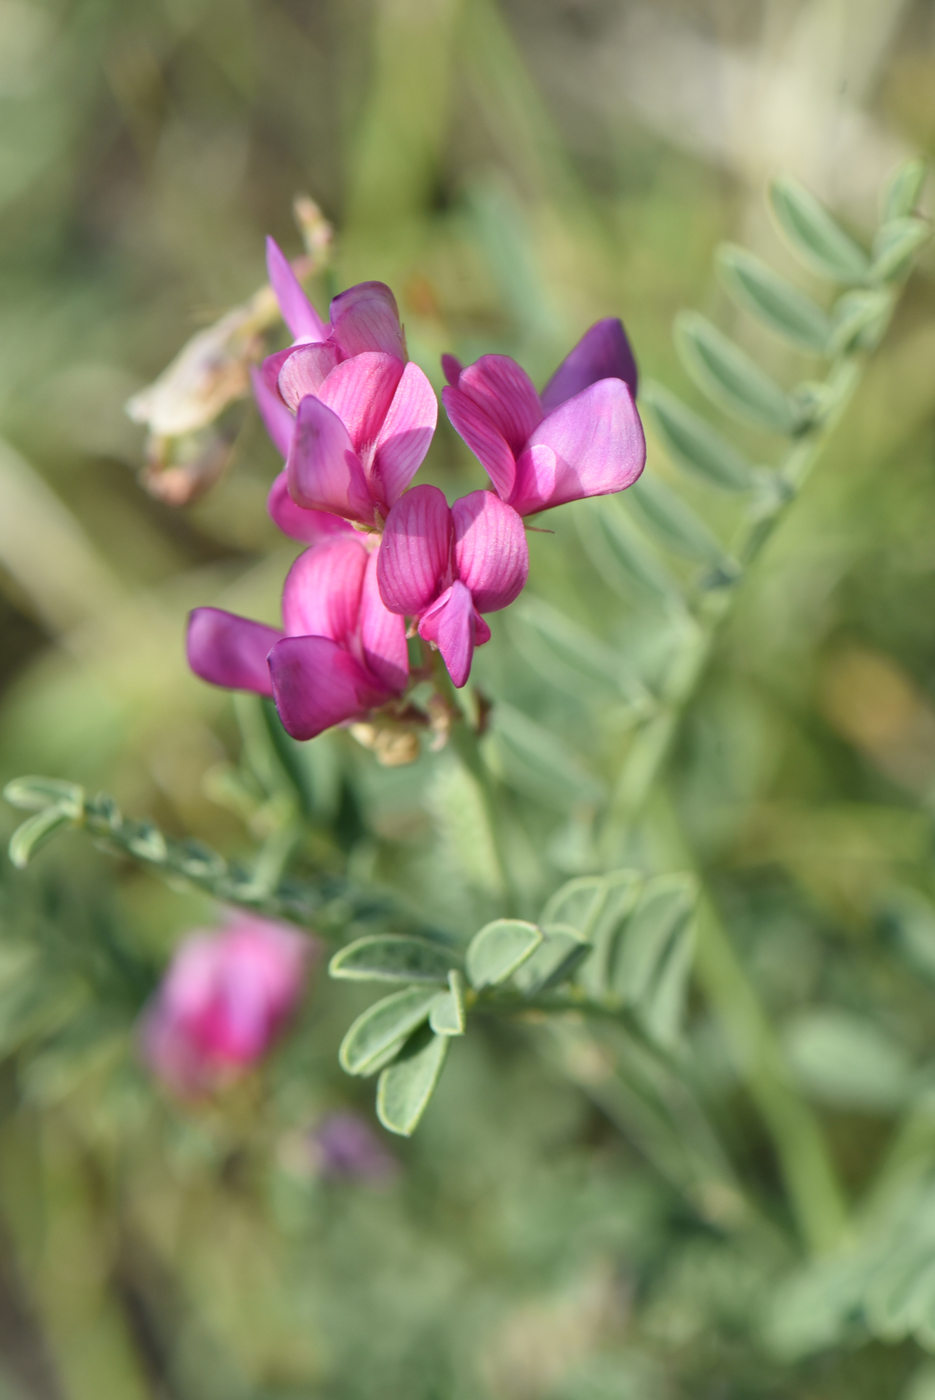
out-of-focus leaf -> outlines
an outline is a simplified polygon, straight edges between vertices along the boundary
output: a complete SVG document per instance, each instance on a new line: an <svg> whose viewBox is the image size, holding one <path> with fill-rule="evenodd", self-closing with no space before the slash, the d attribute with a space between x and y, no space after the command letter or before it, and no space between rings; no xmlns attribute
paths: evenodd
<svg viewBox="0 0 935 1400"><path fill-rule="evenodd" d="M624 924L611 960L610 985L625 1005L637 1006L647 998L658 980L675 945L693 918L697 899L697 882L690 875L660 876L648 882L633 910Z"/></svg>
<svg viewBox="0 0 935 1400"><path fill-rule="evenodd" d="M580 765L577 759L557 736L536 723L523 713L500 701L494 709L492 729L508 778L522 789L552 802L564 809L570 800L577 798L597 800L604 794L601 784Z"/></svg>
<svg viewBox="0 0 935 1400"><path fill-rule="evenodd" d="M526 594L510 612L508 618L511 635L530 662L542 674L576 695L580 695L582 675L586 675L622 694L633 704L642 708L652 704L648 692L620 655L585 629L539 598Z"/></svg>
<svg viewBox="0 0 935 1400"><path fill-rule="evenodd" d="M463 1035L466 1027L465 981L460 971L452 969L448 975L449 990L438 994L431 1011L429 1021L431 1029L438 1035Z"/></svg>
<svg viewBox="0 0 935 1400"><path fill-rule="evenodd" d="M876 343L889 311L889 296L883 291L857 289L842 296L835 305L833 314L834 326L832 337L832 347L836 352L849 351L858 345L869 349Z"/></svg>
<svg viewBox="0 0 935 1400"><path fill-rule="evenodd" d="M626 493L626 504L635 509L646 526L665 547L691 560L716 567L722 567L727 563L724 551L716 537L703 521L660 478L645 473Z"/></svg>
<svg viewBox="0 0 935 1400"><path fill-rule="evenodd" d="M895 170L885 189L881 203L882 220L887 223L906 217L915 211L925 183L928 169L927 163L923 158L907 160Z"/></svg>
<svg viewBox="0 0 935 1400"><path fill-rule="evenodd" d="M428 1018L432 1006L438 995L437 989L413 986L388 996L367 1009L350 1027L342 1042L339 1052L340 1065L351 1075L366 1075L374 1072L392 1058L411 1033Z"/></svg>
<svg viewBox="0 0 935 1400"><path fill-rule="evenodd" d="M425 1026L405 1046L394 1064L383 1070L378 1085L376 1104L379 1120L389 1131L402 1136L410 1136L420 1121L435 1089L443 1068L451 1038L449 1034L437 1035Z"/></svg>
<svg viewBox="0 0 935 1400"><path fill-rule="evenodd" d="M899 951L913 969L935 983L935 907L922 895L911 888L895 889L888 894L881 911L882 917Z"/></svg>
<svg viewBox="0 0 935 1400"><path fill-rule="evenodd" d="M831 332L831 322L827 313L809 297L744 249L733 244L724 244L717 252L717 263L721 279L735 301L779 336L796 347L818 354L826 354Z"/></svg>
<svg viewBox="0 0 935 1400"><path fill-rule="evenodd" d="M144 859L155 862L161 862L166 860L168 853L168 847L165 837L159 828L152 822L138 822L134 832L129 838L127 844L132 853Z"/></svg>
<svg viewBox="0 0 935 1400"><path fill-rule="evenodd" d="M873 246L873 263L869 274L874 280L883 281L895 280L905 272L914 253L931 238L931 228L928 222L914 217L905 217L883 224L875 236Z"/></svg>
<svg viewBox="0 0 935 1400"><path fill-rule="evenodd" d="M13 806L26 811L40 811L52 804L70 813L73 820L79 820L84 812L85 793L83 788L76 784L62 780L40 776L26 776L9 781L3 789L4 799Z"/></svg>
<svg viewBox="0 0 935 1400"><path fill-rule="evenodd" d="M695 312L683 312L676 318L675 341L682 362L696 384L713 402L740 420L786 436L792 436L799 426L799 417L793 399L743 351L703 316Z"/></svg>
<svg viewBox="0 0 935 1400"><path fill-rule="evenodd" d="M803 1013L785 1026L783 1040L787 1058L802 1087L815 1098L839 1107L887 1112L903 1103L911 1087L912 1065L906 1053L871 1021L834 1008L824 1008Z"/></svg>
<svg viewBox="0 0 935 1400"><path fill-rule="evenodd" d="M806 188L790 177L773 180L769 191L770 204L779 227L790 247L805 265L820 275L839 282L859 282L865 277L869 269L869 259L864 251Z"/></svg>
<svg viewBox="0 0 935 1400"><path fill-rule="evenodd" d="M649 408L657 430L667 450L678 465L722 489L743 492L753 486L753 468L725 438L675 396L652 380L641 385L641 404Z"/></svg>
<svg viewBox="0 0 935 1400"><path fill-rule="evenodd" d="M57 805L45 809L27 820L15 831L9 842L8 851L11 862L18 868L25 868L35 851L57 831L63 827L75 824L70 811Z"/></svg>
<svg viewBox="0 0 935 1400"><path fill-rule="evenodd" d="M583 942L589 941L592 928L603 906L607 891L607 883L604 876L582 876L571 879L552 895L543 910L539 920L542 925L564 924L574 928Z"/></svg>
<svg viewBox="0 0 935 1400"><path fill-rule="evenodd" d="M407 936L389 935L371 935L357 940L338 951L331 960L328 969L331 976L340 979L415 983L424 982L446 984L449 971L456 963L457 959L439 944Z"/></svg>
<svg viewBox="0 0 935 1400"><path fill-rule="evenodd" d="M607 497L587 502L576 513L576 522L582 542L595 565L610 585L625 596L661 603L669 608L684 607L681 590L676 580L658 555L632 526L622 505Z"/></svg>
<svg viewBox="0 0 935 1400"><path fill-rule="evenodd" d="M474 936L467 950L466 967L469 980L475 989L497 985L507 979L533 954L543 941L543 933L537 925L514 919L501 919L490 922Z"/></svg>
<svg viewBox="0 0 935 1400"><path fill-rule="evenodd" d="M524 994L532 996L567 979L578 965L591 951L589 944L582 939L577 929L567 924L543 924L543 942L513 975L513 982Z"/></svg>

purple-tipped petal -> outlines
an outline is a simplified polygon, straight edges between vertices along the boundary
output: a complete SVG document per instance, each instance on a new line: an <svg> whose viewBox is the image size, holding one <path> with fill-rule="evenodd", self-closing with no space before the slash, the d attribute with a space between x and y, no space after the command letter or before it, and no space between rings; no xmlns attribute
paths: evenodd
<svg viewBox="0 0 935 1400"><path fill-rule="evenodd" d="M462 363L453 355L446 353L441 356L441 362L443 373L448 384L452 386L457 387L460 375L463 369Z"/></svg>
<svg viewBox="0 0 935 1400"><path fill-rule="evenodd" d="M188 663L194 673L204 680L223 688L250 691L268 696L272 695L267 660L270 651L283 635L279 630L213 607L194 609L189 618L186 647Z"/></svg>
<svg viewBox="0 0 935 1400"><path fill-rule="evenodd" d="M343 645L356 633L363 580L368 558L366 549L357 534L335 536L303 552L292 566L284 584L282 608L286 636L313 636L326 637Z"/></svg>
<svg viewBox="0 0 935 1400"><path fill-rule="evenodd" d="M443 402L452 425L486 470L496 491L501 498L508 499L515 486L516 461L509 444L484 411L456 387L448 386L442 390Z"/></svg>
<svg viewBox="0 0 935 1400"><path fill-rule="evenodd" d="M353 533L353 527L341 517L320 511L306 509L296 504L289 493L287 471L282 471L273 482L268 498L267 506L268 512L275 525L286 535L308 545L314 545L330 535ZM290 427L294 427L294 420L290 418Z"/></svg>
<svg viewBox="0 0 935 1400"><path fill-rule="evenodd" d="M504 438L515 455L521 452L532 432L542 419L543 412L537 392L529 377L519 364L508 356L488 353L462 371L457 386L485 415Z"/></svg>
<svg viewBox="0 0 935 1400"><path fill-rule="evenodd" d="M327 328L304 292L288 260L274 240L268 236L266 246L268 276L278 301L283 319L296 341L323 341L327 335Z"/></svg>
<svg viewBox="0 0 935 1400"><path fill-rule="evenodd" d="M363 459L372 450L392 403L403 374L403 362L385 353L365 352L344 361L336 367L323 383L317 395L344 423L356 453Z"/></svg>
<svg viewBox="0 0 935 1400"><path fill-rule="evenodd" d="M454 532L454 556L457 575L471 591L476 609L481 613L496 611L512 603L525 586L529 567L528 546L522 520L515 510L489 491L476 491L456 501L451 509Z"/></svg>
<svg viewBox="0 0 935 1400"><path fill-rule="evenodd" d="M269 358L281 360L277 381L278 393L289 410L295 413L302 398L311 395L317 396L325 380L341 359L340 351L330 341L291 347L279 356Z"/></svg>
<svg viewBox="0 0 935 1400"><path fill-rule="evenodd" d="M624 489L638 478L645 462L646 449L642 426L628 386L617 378L599 381L555 409L537 429L517 464L517 482L509 503L523 516L581 498L611 493Z"/></svg>
<svg viewBox="0 0 935 1400"><path fill-rule="evenodd" d="M541 395L542 406L548 413L592 384L606 378L617 378L626 382L635 398L637 390L637 367L622 322L616 318L606 318L593 325L565 358L551 377Z"/></svg>
<svg viewBox="0 0 935 1400"><path fill-rule="evenodd" d="M452 534L451 515L443 493L436 486L420 485L405 493L388 514L379 552L377 571L380 593L385 605L391 612L413 616L422 612L452 580L450 559Z"/></svg>
<svg viewBox="0 0 935 1400"><path fill-rule="evenodd" d="M372 351L389 354L404 362L407 357L396 301L389 287L379 282L364 282L348 289L333 299L330 310L332 337L346 355L353 356Z"/></svg>
<svg viewBox="0 0 935 1400"><path fill-rule="evenodd" d="M475 645L490 638L489 630L476 613L470 590L461 581L455 581L420 619L419 635L436 645L444 660L453 684L458 688L462 687L469 677ZM487 636L478 636L478 623Z"/></svg>
<svg viewBox="0 0 935 1400"><path fill-rule="evenodd" d="M399 693L405 688L408 673L408 653L403 616L388 611L380 595L377 576L379 546L368 558L360 600L359 635L364 661L371 672L390 692Z"/></svg>
<svg viewBox="0 0 935 1400"><path fill-rule="evenodd" d="M374 519L373 507L363 469L342 419L319 399L309 396L300 402L287 463L289 491L296 503L307 509L327 511L371 525Z"/></svg>
<svg viewBox="0 0 935 1400"><path fill-rule="evenodd" d="M269 666L275 702L284 727L293 738L303 740L314 738L328 728L364 716L369 709L384 702L387 696L355 657L330 639L317 636L286 637L277 642L270 653Z"/></svg>
<svg viewBox="0 0 935 1400"><path fill-rule="evenodd" d="M284 459L288 456L295 420L283 402L275 389L271 390L261 369L251 366L250 375L255 401L267 431L274 445Z"/></svg>
<svg viewBox="0 0 935 1400"><path fill-rule="evenodd" d="M421 369L413 363L407 363L376 440L370 476L371 492L385 510L394 505L408 485L424 459L430 445L437 422L437 401L430 383Z"/></svg>

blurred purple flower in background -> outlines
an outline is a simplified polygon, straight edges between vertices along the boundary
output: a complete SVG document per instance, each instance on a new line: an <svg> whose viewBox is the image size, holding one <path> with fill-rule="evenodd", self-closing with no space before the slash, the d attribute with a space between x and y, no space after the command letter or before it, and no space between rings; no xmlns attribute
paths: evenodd
<svg viewBox="0 0 935 1400"><path fill-rule="evenodd" d="M377 1183L388 1182L398 1174L399 1162L367 1120L355 1112L346 1110L332 1113L323 1118L307 1137L313 1164L319 1175L326 1178L351 1178Z"/></svg>
<svg viewBox="0 0 935 1400"><path fill-rule="evenodd" d="M162 983L142 1015L138 1028L142 1057L152 1073L180 1098L198 1098L240 1077L265 1056L301 1002L316 941L292 927L251 915L237 914L220 931L196 930L176 949Z"/></svg>

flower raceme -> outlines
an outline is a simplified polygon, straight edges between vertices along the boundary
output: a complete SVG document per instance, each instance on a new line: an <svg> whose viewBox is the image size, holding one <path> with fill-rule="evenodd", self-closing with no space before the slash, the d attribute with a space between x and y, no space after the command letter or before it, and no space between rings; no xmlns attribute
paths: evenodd
<svg viewBox="0 0 935 1400"><path fill-rule="evenodd" d="M199 1097L241 1076L266 1054L298 1006L302 998L315 945L313 940L287 925L239 913L221 931L207 930L192 933L175 952L165 977L140 1021L140 1052L153 1073L180 1097Z"/></svg>
<svg viewBox="0 0 935 1400"><path fill-rule="evenodd" d="M435 486L421 485L410 489L388 513L377 563L377 575L382 599L391 612L415 618L419 635L439 648L455 687L464 686L470 672L474 648L490 639L490 631L481 614L506 608L522 592L528 573L528 548L522 520L514 510L489 491L476 491L458 500L449 508L443 493Z"/></svg>
<svg viewBox="0 0 935 1400"><path fill-rule="evenodd" d="M499 497L524 516L574 500L623 490L637 479L645 462L645 440L634 401L637 379L636 365L620 320L608 318L593 325L557 369L540 396L525 371L507 355L485 355L464 369L451 355L442 358L448 384L442 395L451 424L484 466Z"/></svg>
<svg viewBox="0 0 935 1400"><path fill-rule="evenodd" d="M404 621L384 606L377 585L378 546L370 547L358 534L347 531L324 537L298 557L287 576L282 597L284 632L213 607L195 608L190 617L187 645L188 660L193 671L203 679L220 686L272 696L286 731L296 739L307 740L335 725L361 719L404 692L409 674Z"/></svg>
<svg viewBox="0 0 935 1400"><path fill-rule="evenodd" d="M291 500L300 508L331 513L365 526L378 526L406 488L426 455L437 421L437 401L427 377L407 356L395 298L389 288L378 282L360 283L332 299L329 324L322 323L276 244L268 240L268 270L285 322L296 339L292 346L269 357L253 376L254 392L269 433L286 460L286 479Z"/></svg>

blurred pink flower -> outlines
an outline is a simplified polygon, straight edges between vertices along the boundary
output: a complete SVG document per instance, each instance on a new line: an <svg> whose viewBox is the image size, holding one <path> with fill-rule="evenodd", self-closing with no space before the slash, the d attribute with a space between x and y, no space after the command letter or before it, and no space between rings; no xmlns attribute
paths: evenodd
<svg viewBox="0 0 935 1400"><path fill-rule="evenodd" d="M460 499L449 509L443 493L435 486L422 485L409 490L388 514L377 565L380 593L389 611L418 619L418 634L439 648L456 688L465 684L470 672L474 648L490 639L490 630L480 614L499 610L511 604L523 589L528 573L528 549L522 520L514 510L489 491L476 491Z"/></svg>
<svg viewBox="0 0 935 1400"><path fill-rule="evenodd" d="M489 354L463 369L453 356L442 357L448 385L442 393L451 424L486 468L497 494L523 516L581 498L620 491L638 479L645 461L645 439L634 401L637 379L635 363L621 321L609 318L593 325L555 372L540 397L526 372L509 356Z"/></svg>
<svg viewBox="0 0 935 1400"><path fill-rule="evenodd" d="M362 718L404 691L409 674L404 622L384 606L377 585L378 545L371 548L357 533L341 533L322 538L297 558L285 581L282 606L285 635L279 630L212 607L195 608L189 619L187 650L190 667L200 678L225 688L246 690L273 697L285 730L297 740L311 739L331 726Z"/></svg>
<svg viewBox="0 0 935 1400"><path fill-rule="evenodd" d="M423 371L408 361L395 298L389 288L377 281L358 284L332 299L328 325L319 318L278 246L269 239L267 268L286 323L296 338L293 346L270 356L252 376L255 398L271 437L287 462L286 478L291 499L301 509L331 513L365 525L377 525L405 489L426 455L437 421L437 399Z"/></svg>
<svg viewBox="0 0 935 1400"><path fill-rule="evenodd" d="M365 1118L356 1112L346 1110L332 1113L323 1118L308 1135L308 1145L313 1165L322 1177L364 1180L376 1183L386 1183L399 1174L399 1162L377 1132Z"/></svg>
<svg viewBox="0 0 935 1400"><path fill-rule="evenodd" d="M239 912L219 931L195 931L178 947L158 990L141 1017L139 1033L142 1056L153 1074L180 1097L199 1097L243 1075L267 1053L302 1000L315 941L292 927Z"/></svg>

